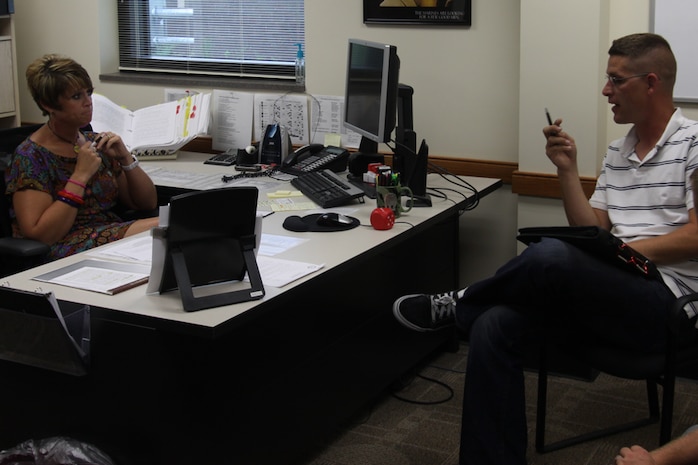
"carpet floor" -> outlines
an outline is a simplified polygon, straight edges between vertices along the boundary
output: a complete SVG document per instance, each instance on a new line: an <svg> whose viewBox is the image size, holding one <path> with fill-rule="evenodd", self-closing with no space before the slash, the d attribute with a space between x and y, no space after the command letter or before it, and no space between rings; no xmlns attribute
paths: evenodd
<svg viewBox="0 0 698 465"><path fill-rule="evenodd" d="M467 350L467 345L462 344L458 352L445 352L436 356L397 392L387 395L366 411L360 413L343 431L338 431L331 442L319 445L317 454L303 465L458 465L461 405ZM552 442L619 422L640 418L647 414L646 388L643 381L624 380L601 374L592 382L554 376L549 378L546 442ZM639 444L651 449L658 445L659 425L655 424L545 454L538 454L534 449L537 375L534 371L525 373L529 436L528 465L600 465L611 464L621 446ZM673 429L675 437L691 425L698 424L698 384L690 380L679 380L676 387ZM411 403L407 400L423 402L424 404Z"/></svg>

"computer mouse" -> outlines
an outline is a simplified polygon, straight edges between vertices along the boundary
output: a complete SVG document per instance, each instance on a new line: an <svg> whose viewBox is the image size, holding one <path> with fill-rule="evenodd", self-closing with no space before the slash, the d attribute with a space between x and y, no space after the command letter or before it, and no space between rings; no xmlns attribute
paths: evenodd
<svg viewBox="0 0 698 465"><path fill-rule="evenodd" d="M318 225L325 226L344 226L352 224L352 219L342 214L336 213L325 213L318 217L316 221Z"/></svg>

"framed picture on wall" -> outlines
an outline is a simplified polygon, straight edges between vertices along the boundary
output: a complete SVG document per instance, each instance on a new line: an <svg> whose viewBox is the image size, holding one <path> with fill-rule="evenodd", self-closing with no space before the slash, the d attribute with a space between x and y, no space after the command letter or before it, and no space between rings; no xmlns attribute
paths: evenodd
<svg viewBox="0 0 698 465"><path fill-rule="evenodd" d="M447 25L470 26L472 19L471 4L472 0L364 0L364 23L373 24Z"/></svg>

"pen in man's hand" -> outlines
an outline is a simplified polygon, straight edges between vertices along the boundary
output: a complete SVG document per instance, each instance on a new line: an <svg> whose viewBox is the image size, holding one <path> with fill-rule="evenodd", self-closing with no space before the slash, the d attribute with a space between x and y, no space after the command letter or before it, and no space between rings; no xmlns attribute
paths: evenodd
<svg viewBox="0 0 698 465"><path fill-rule="evenodd" d="M553 121L552 120L549 112L546 106L545 111L545 112L549 125L553 125Z"/></svg>

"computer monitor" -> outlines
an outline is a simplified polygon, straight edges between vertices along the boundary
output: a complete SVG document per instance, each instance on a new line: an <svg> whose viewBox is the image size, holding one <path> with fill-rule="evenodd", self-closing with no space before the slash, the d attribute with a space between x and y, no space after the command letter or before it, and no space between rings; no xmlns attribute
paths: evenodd
<svg viewBox="0 0 698 465"><path fill-rule="evenodd" d="M359 151L353 155L354 159L361 157L368 162L383 160L383 156L378 154L378 144L394 141L393 168L402 175L403 184L411 188L414 195L414 206L431 206L431 202L426 190L428 147L425 141L417 152L417 137L413 127L412 87L399 83L399 74L400 62L395 46L387 44L356 39L349 39L345 97L344 126L362 135ZM357 171L350 174L356 179L360 179L361 173ZM391 138L392 131L396 134Z"/></svg>
<svg viewBox="0 0 698 465"><path fill-rule="evenodd" d="M346 75L344 122L345 127L356 132L362 136L362 140L360 150L365 153L377 153L379 143L389 142L396 123L399 71L400 63L395 46L387 44L357 39L348 39L348 59Z"/></svg>

